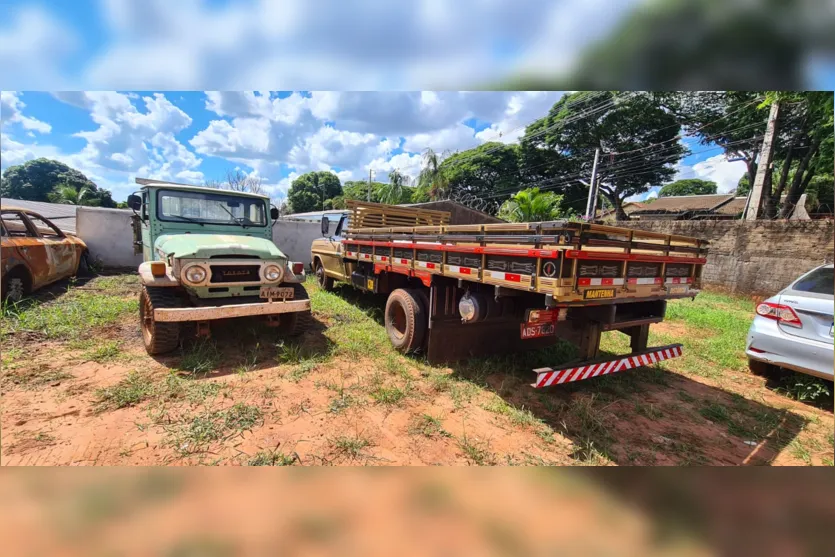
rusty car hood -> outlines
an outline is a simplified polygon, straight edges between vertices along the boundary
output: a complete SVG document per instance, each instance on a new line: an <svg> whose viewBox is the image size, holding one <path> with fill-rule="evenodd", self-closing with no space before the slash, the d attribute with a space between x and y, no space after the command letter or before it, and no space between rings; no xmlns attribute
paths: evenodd
<svg viewBox="0 0 835 557"><path fill-rule="evenodd" d="M263 259L287 258L272 241L263 238L240 235L206 233L208 234L184 234L162 235L155 241L154 251L164 256L173 255L178 258L192 258L201 259L216 256L253 255Z"/></svg>

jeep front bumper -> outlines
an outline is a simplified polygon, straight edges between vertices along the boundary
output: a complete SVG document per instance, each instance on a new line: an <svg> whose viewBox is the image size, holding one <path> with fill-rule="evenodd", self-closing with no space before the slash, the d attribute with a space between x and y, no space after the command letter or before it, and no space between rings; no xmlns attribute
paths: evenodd
<svg viewBox="0 0 835 557"><path fill-rule="evenodd" d="M271 315L307 311L311 309L310 300L296 300L292 301L281 301L213 306L177 308L162 308L154 310L154 320L161 322L174 322L201 321L239 317L265 315Z"/></svg>

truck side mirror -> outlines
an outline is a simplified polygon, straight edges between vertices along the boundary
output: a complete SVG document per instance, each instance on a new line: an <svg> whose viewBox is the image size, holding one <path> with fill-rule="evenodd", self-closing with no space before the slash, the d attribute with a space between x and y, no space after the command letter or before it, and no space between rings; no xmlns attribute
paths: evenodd
<svg viewBox="0 0 835 557"><path fill-rule="evenodd" d="M131 209L135 211L140 210L142 204L142 200L140 196L134 194L130 194L127 199L127 206Z"/></svg>
<svg viewBox="0 0 835 557"><path fill-rule="evenodd" d="M330 221L326 215L323 215L321 221L321 230L322 236L323 236L327 237L329 233L329 225Z"/></svg>
<svg viewBox="0 0 835 557"><path fill-rule="evenodd" d="M279 218L279 210L275 207L271 207L270 213L271 219L275 221Z"/></svg>

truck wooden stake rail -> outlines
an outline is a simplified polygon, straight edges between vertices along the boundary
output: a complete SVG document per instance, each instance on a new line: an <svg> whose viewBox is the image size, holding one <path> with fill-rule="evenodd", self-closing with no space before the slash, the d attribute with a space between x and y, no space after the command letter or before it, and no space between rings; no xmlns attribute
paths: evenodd
<svg viewBox="0 0 835 557"><path fill-rule="evenodd" d="M545 387L614 373L680 356L681 345L648 348L649 325L663 321L667 300L695 297L699 291L708 242L694 238L606 226L565 221L476 225L449 225L449 213L396 206L350 201L347 214L340 220L334 235L328 237L329 221L323 216L322 227L324 238L313 241L311 262L320 287L329 291L337 279L365 291L388 295L384 317L386 329L392 344L403 353L424 351L430 362L437 363L528 348L541 348L564 338L578 346L580 362L557 368L537 368L533 387ZM604 331L619 331L631 337L632 354L599 360L600 337Z"/></svg>

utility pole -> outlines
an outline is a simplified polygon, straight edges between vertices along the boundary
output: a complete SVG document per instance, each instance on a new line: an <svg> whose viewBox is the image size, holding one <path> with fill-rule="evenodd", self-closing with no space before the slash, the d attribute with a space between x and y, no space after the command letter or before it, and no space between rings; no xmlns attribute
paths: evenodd
<svg viewBox="0 0 835 557"><path fill-rule="evenodd" d="M595 151L595 153L590 183L590 188L586 212L586 219L589 220L593 217L594 205L596 205L597 185L597 168L600 151L599 147Z"/></svg>
<svg viewBox="0 0 835 557"><path fill-rule="evenodd" d="M591 218L593 221L596 214L596 210L598 202L599 195L599 191L600 183L602 179L601 177L597 177L597 178L592 184L593 190L593 194L591 212Z"/></svg>
<svg viewBox="0 0 835 557"><path fill-rule="evenodd" d="M372 170L370 167L369 169L368 185L367 190L367 201L370 202L371 198L371 188L372 174Z"/></svg>
<svg viewBox="0 0 835 557"><path fill-rule="evenodd" d="M779 101L774 101L771 106L764 138L762 146L755 180L751 190L746 211L746 220L750 221L757 220L760 214L764 197L764 185L768 182L766 179L767 173L772 171L771 167L773 155L773 142L776 135L777 127L777 120L779 112ZM772 194L769 190L768 195Z"/></svg>

